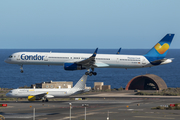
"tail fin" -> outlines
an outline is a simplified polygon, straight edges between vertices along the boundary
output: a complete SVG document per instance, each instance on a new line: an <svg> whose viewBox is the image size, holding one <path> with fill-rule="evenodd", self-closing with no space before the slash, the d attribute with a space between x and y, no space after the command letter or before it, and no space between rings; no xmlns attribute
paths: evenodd
<svg viewBox="0 0 180 120"><path fill-rule="evenodd" d="M85 89L85 85L87 80L87 75L83 75L73 88Z"/></svg>
<svg viewBox="0 0 180 120"><path fill-rule="evenodd" d="M152 62L158 60L164 59L166 55L171 43L174 36L174 34L168 34L160 40L148 53L144 55L149 61L150 62Z"/></svg>

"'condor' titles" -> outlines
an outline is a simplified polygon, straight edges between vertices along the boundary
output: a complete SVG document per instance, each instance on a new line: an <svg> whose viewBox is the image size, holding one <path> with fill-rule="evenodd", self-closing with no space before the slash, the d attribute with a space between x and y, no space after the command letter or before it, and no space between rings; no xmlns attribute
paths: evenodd
<svg viewBox="0 0 180 120"><path fill-rule="evenodd" d="M44 56L38 55L39 54L33 55L28 55L22 54L21 56L21 60L43 60Z"/></svg>

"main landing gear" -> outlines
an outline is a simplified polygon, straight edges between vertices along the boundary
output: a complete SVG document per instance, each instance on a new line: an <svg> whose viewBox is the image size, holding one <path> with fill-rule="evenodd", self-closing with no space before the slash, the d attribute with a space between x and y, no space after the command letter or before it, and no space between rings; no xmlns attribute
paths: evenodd
<svg viewBox="0 0 180 120"><path fill-rule="evenodd" d="M97 74L98 73L94 72L94 68L90 68L92 69L91 73L89 68L87 71L86 73L85 71L85 75L90 75L88 76L97 75Z"/></svg>
<svg viewBox="0 0 180 120"><path fill-rule="evenodd" d="M23 65L21 65L20 70L21 73L25 72L23 70Z"/></svg>
<svg viewBox="0 0 180 120"><path fill-rule="evenodd" d="M43 96L42 101L43 102L48 102L48 99L46 97L46 101Z"/></svg>

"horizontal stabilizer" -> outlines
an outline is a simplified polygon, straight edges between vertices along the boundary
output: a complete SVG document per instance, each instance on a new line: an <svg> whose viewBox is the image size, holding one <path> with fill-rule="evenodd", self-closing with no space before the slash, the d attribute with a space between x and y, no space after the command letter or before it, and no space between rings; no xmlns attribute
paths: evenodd
<svg viewBox="0 0 180 120"><path fill-rule="evenodd" d="M165 58L160 60L156 60L150 63L153 65L159 65L162 64L160 65L165 64L171 63L174 58L168 59Z"/></svg>

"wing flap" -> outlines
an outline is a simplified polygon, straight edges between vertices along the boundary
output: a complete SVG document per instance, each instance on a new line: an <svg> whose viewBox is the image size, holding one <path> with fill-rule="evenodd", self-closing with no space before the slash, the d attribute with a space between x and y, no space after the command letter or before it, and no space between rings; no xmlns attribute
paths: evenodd
<svg viewBox="0 0 180 120"><path fill-rule="evenodd" d="M108 67L110 65L103 63L95 63L95 66L98 67Z"/></svg>

